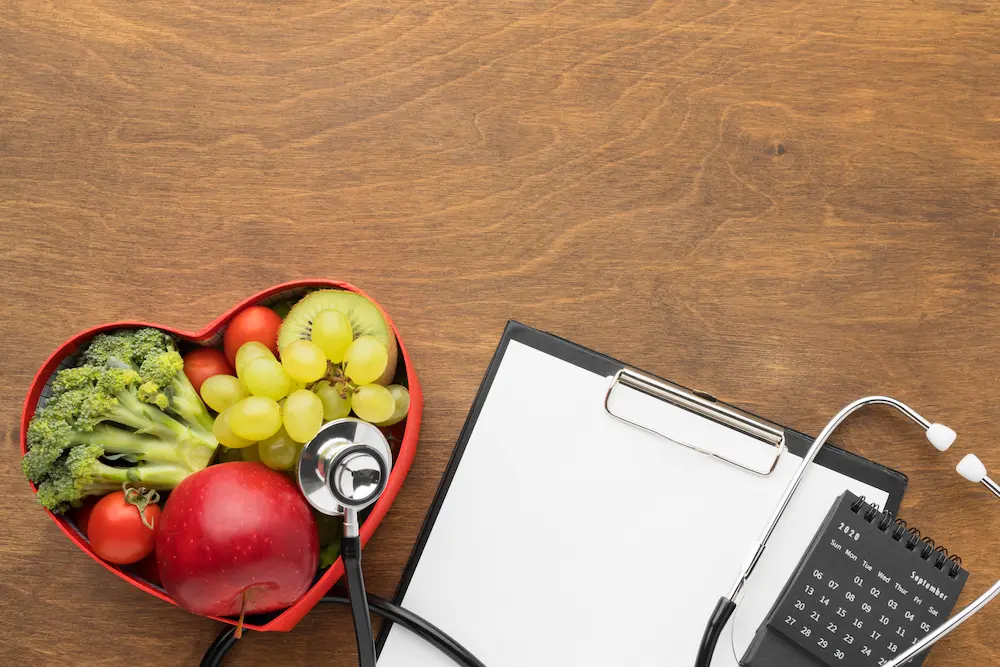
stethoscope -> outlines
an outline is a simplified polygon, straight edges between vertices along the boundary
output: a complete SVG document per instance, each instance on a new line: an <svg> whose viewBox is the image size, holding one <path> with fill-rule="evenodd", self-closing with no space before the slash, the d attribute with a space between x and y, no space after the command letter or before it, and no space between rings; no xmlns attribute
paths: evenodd
<svg viewBox="0 0 1000 667"><path fill-rule="evenodd" d="M322 601L351 605L360 667L376 667L376 653L370 613L374 612L405 627L439 649L462 667L486 667L479 660L452 638L424 619L389 602L366 593L362 570L359 514L376 502L384 490L392 465L392 453L386 438L378 428L360 420L347 418L327 423L303 449L297 469L298 483L308 502L321 513L343 517L342 552L349 596L326 596ZM729 594L719 600L703 636L694 667L709 667L719 638L738 605L737 600L764 552L770 538L811 463L832 434L848 416L864 406L879 404L893 407L924 429L927 438L938 451L946 451L955 440L955 432L943 425L931 423L903 402L884 396L871 396L854 401L832 418L814 441L783 493L768 524ZM979 611L1000 594L999 579L991 588L961 611L884 666L900 667L928 649ZM986 469L976 456L970 454L958 465L958 472L973 483L981 483L1000 498L1000 487L988 477ZM201 667L216 667L235 642L232 628L223 632L205 655Z"/></svg>
<svg viewBox="0 0 1000 667"><path fill-rule="evenodd" d="M388 441L378 428L366 422L352 418L345 418L325 424L319 432L302 450L297 468L297 477L300 488L311 506L325 515L343 517L341 548L356 639L360 667L376 667L376 652L371 621L371 611L363 577L362 567L359 514L376 502L385 489L392 464L392 453ZM395 607L396 618L392 619L437 647L462 667L485 667L470 652L430 623L411 612Z"/></svg>
<svg viewBox="0 0 1000 667"><path fill-rule="evenodd" d="M737 600L764 552L770 538L810 465L829 438L847 417L863 407L871 405L889 405L923 428L928 441L939 451L945 451L954 443L956 433L946 426L930 422L904 403L886 396L872 396L856 400L845 407L827 423L809 449L779 500L772 516L729 594L720 599L706 627L695 663L695 667L710 667L716 646L724 628L738 606ZM898 656L886 663L883 667L900 667L928 649L979 611L1000 594L1000 579L991 588L969 605ZM1000 498L1000 487L988 477L984 465L973 455L968 455L958 466L958 472L971 481L981 483Z"/></svg>
<svg viewBox="0 0 1000 667"><path fill-rule="evenodd" d="M438 649L462 667L486 667L459 643L425 619L384 599L367 594L363 577L360 532L360 514L376 502L385 489L392 466L392 453L388 441L377 427L355 418L344 418L326 423L301 452L296 472L299 487L312 507L324 514L343 518L341 549L347 583L347 596L335 595L320 598L324 603L349 604L352 612L360 667L376 667L376 652L371 620L372 612L409 630ZM217 667L236 642L235 628L228 628L218 636L201 661L201 667Z"/></svg>

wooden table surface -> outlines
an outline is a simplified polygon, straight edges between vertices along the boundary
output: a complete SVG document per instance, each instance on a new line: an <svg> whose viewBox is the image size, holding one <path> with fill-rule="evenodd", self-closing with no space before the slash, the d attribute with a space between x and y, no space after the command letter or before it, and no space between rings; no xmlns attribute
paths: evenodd
<svg viewBox="0 0 1000 667"><path fill-rule="evenodd" d="M0 463L0 665L195 665L219 626L141 594L74 550L34 501L18 465L18 417L33 373L55 347L77 330L110 320L138 317L195 329L239 299L277 282L318 275L347 279L369 290L391 312L411 351L427 394L423 437L409 480L365 556L371 590L391 595L504 323L517 318L814 434L847 400L878 391L898 396L960 432L954 451L938 455L904 421L873 412L850 423L839 442L911 475L902 515L962 555L972 573L964 602L1000 576L1000 513L988 492L958 479L953 466L970 451L1000 472L996 411L1000 346L1000 14L997 3L970 0L574 2L174 2L0 2L0 417L4 448ZM251 636L232 654L231 665L268 665L355 665L349 616L323 607L288 635ZM1000 665L999 604L936 649L926 664L941 667Z"/></svg>

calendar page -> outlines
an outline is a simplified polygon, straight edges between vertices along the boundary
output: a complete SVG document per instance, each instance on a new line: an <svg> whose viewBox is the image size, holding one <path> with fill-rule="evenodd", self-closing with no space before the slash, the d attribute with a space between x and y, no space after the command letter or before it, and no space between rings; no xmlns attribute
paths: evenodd
<svg viewBox="0 0 1000 667"><path fill-rule="evenodd" d="M919 533L848 492L837 500L765 623L743 664L753 667L836 665L865 667L884 664L922 638L948 618L969 574L941 548L935 547L933 541L921 539ZM925 654L909 663L914 666L922 664Z"/></svg>

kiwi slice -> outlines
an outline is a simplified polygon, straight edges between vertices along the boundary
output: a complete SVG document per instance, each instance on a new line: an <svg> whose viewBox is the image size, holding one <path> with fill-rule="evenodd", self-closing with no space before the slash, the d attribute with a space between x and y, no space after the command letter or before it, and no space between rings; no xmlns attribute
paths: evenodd
<svg viewBox="0 0 1000 667"><path fill-rule="evenodd" d="M295 304L285 317L279 330L277 342L279 350L297 339L311 340L312 325L315 318L320 312L330 309L338 310L347 316L352 326L355 339L362 335L371 335L387 346L388 363L382 376L377 380L377 384L388 385L394 379L398 356L398 349L394 333L377 307L366 298L353 292L338 290L321 290L308 294Z"/></svg>

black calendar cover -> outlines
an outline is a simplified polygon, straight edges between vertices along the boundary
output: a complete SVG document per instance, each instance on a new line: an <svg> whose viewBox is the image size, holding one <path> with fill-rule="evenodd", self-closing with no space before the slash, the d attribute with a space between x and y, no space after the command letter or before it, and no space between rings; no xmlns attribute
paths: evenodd
<svg viewBox="0 0 1000 667"><path fill-rule="evenodd" d="M740 663L748 667L820 667L825 666L866 667L884 664L948 619L968 577L959 559L888 512L883 512L847 491L834 504ZM909 664L916 667L922 663L927 653L913 659Z"/></svg>

